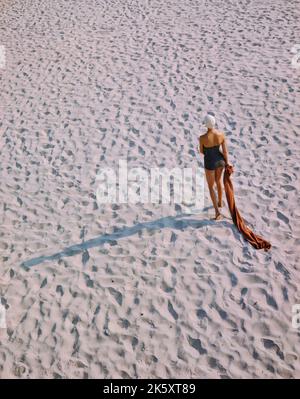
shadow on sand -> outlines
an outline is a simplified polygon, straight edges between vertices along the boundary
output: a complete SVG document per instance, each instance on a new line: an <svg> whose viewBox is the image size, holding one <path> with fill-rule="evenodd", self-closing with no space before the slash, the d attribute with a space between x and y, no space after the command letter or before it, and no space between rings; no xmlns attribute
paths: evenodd
<svg viewBox="0 0 300 399"><path fill-rule="evenodd" d="M224 220L219 221L209 220L200 220L185 218L181 218L184 216L191 216L189 215L178 215L176 216L170 216L158 219L154 221L139 223L130 227L116 228L114 232L110 234L106 234L90 239L79 244L75 244L65 248L61 251L48 256L41 256L22 262L20 267L28 268L35 266L47 261L53 261L76 255L94 247L100 246L106 243L110 243L114 244L117 240L139 233L144 229L147 230L158 230L164 228L168 228L180 230L191 227L196 229L212 225L220 227L227 227L231 229L236 238L240 238L233 224Z"/></svg>

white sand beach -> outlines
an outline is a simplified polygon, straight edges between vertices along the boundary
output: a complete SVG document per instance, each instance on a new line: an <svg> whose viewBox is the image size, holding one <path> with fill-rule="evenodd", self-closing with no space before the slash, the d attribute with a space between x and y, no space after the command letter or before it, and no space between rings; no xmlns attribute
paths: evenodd
<svg viewBox="0 0 300 399"><path fill-rule="evenodd" d="M293 46L300 44L300 5L298 0L240 0L122 0L0 0L0 46L5 46L5 62L0 71L0 294L7 326L0 329L0 378L300 378L300 329L292 326L292 307L300 302L300 205L299 198L300 138L300 65L293 65ZM203 158L197 153L198 137L205 132L201 122L208 112L215 114L219 130L226 132L230 159L235 169L233 180L238 208L250 227L272 243L270 252L258 251L245 241L232 223L226 205L222 221L209 220L214 214L206 185L204 212L189 212L182 204L98 204L96 174L103 168L117 169L119 160L127 160L128 167L203 168Z"/></svg>

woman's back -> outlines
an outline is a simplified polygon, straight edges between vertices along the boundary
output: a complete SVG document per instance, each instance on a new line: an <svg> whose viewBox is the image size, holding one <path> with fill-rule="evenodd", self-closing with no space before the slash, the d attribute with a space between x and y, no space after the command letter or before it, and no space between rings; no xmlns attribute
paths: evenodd
<svg viewBox="0 0 300 399"><path fill-rule="evenodd" d="M223 143L224 139L224 133L220 132L216 130L212 130L214 131L210 131L205 134L201 136L201 140L203 144L203 146L207 148L221 145Z"/></svg>
<svg viewBox="0 0 300 399"><path fill-rule="evenodd" d="M205 169L210 170L214 170L220 167L224 167L225 163L224 156L220 150L220 146L224 141L224 134L216 130L212 130L200 137L200 141L203 147L204 159L204 163Z"/></svg>

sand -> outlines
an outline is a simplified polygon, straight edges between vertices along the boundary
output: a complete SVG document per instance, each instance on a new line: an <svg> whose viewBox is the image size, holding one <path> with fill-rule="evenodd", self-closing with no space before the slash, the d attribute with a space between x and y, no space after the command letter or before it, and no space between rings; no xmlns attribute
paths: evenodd
<svg viewBox="0 0 300 399"><path fill-rule="evenodd" d="M16 1L0 0L0 44L6 47L6 62L0 73L0 291L2 307L6 308L7 329L0 329L0 378L300 378L300 330L292 327L292 306L300 302L299 236L300 231L299 188L300 68L293 67L291 49L299 40L299 2L280 0L253 1L137 0L112 1L90 0ZM249 226L272 243L271 252L257 251L244 241L231 222L226 207L222 221L211 221L214 212L206 189L204 210L200 212L178 204L97 204L96 175L102 167L116 168L120 159L127 159L129 167L203 168L203 160L197 152L198 136L203 133L202 121L207 111L215 114L219 127L227 136L231 163L236 167L233 179L238 207Z"/></svg>

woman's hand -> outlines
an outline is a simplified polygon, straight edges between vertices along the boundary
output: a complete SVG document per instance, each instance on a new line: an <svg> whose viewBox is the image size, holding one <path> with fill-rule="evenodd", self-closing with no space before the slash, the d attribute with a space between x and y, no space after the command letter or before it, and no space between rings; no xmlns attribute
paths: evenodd
<svg viewBox="0 0 300 399"><path fill-rule="evenodd" d="M234 168L233 165L232 165L228 163L225 165L225 171L230 175L234 172Z"/></svg>

